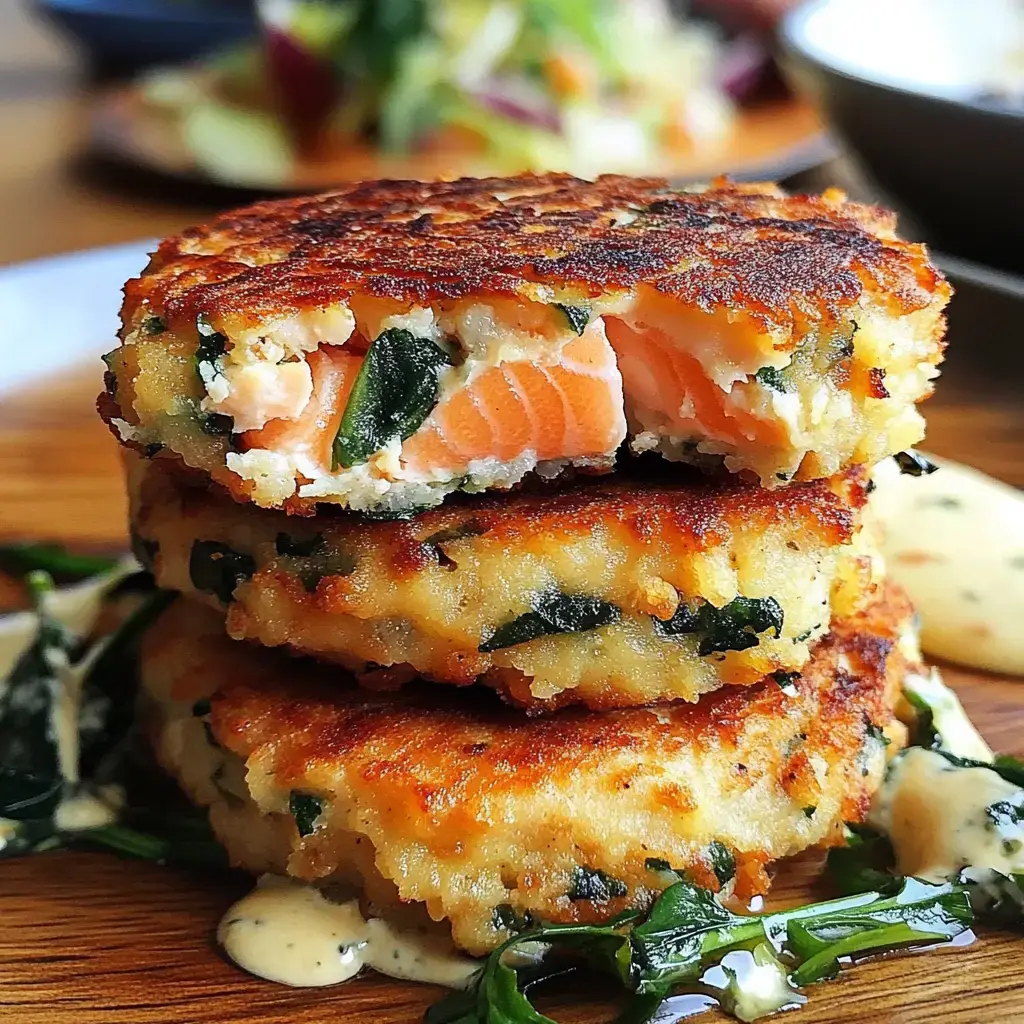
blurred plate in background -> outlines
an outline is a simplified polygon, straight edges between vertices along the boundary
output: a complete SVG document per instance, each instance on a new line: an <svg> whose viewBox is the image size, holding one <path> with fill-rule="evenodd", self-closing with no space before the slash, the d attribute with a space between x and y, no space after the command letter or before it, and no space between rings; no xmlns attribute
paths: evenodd
<svg viewBox="0 0 1024 1024"><path fill-rule="evenodd" d="M247 0L34 0L34 6L75 40L94 67L103 72L131 72L155 63L186 61L252 36L257 32L252 4Z"/></svg>
<svg viewBox="0 0 1024 1024"><path fill-rule="evenodd" d="M1024 188L1024 4L1009 0L811 0L790 13L781 26L788 67L796 83L819 102L828 122L861 158L880 185L920 223L928 241L943 250L1019 271L1024 270Z"/></svg>
<svg viewBox="0 0 1024 1024"><path fill-rule="evenodd" d="M230 187L280 193L318 191L345 181L380 177L431 178L492 173L477 153L453 151L450 146L404 156L388 156L368 145L354 145L326 160L300 160L283 175L276 160L269 167L258 157L228 176L213 177L199 165L183 138L178 122L147 103L139 87L131 85L108 92L97 104L91 137L95 151L104 157L177 178L210 181ZM747 180L786 177L821 163L835 152L812 105L800 99L782 98L741 108L730 136L713 146L681 156L669 165L651 168L651 172L682 181L702 180L720 173Z"/></svg>

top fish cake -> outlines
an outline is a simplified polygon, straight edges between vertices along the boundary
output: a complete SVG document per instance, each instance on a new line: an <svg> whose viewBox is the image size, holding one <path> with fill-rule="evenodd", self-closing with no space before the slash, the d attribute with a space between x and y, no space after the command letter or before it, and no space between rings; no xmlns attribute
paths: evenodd
<svg viewBox="0 0 1024 1024"><path fill-rule="evenodd" d="M512 486L530 472L552 477L568 467L605 472L626 437L634 449L741 474L767 487L832 475L853 464L870 464L921 440L924 424L915 404L930 393L940 358L948 287L921 246L897 239L892 214L847 202L841 193L787 197L771 185L716 185L680 192L661 180L607 176L592 182L554 174L447 182L359 182L320 196L258 203L163 242L140 277L126 284L120 347L106 357L109 370L99 408L122 441L142 451L166 448L243 500L300 513L319 503L394 512L438 504L450 491Z"/></svg>

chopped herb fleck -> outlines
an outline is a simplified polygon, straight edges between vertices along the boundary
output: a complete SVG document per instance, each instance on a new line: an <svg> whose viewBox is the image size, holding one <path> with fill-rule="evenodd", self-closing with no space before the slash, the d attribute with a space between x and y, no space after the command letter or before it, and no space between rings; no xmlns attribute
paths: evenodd
<svg viewBox="0 0 1024 1024"><path fill-rule="evenodd" d="M318 533L309 538L303 539L297 538L283 532L278 532L275 541L277 555L284 556L309 557L323 550L326 542L323 534Z"/></svg>
<svg viewBox="0 0 1024 1024"><path fill-rule="evenodd" d="M917 451L909 450L896 453L893 457L897 463L902 474L917 477L934 473L939 467Z"/></svg>
<svg viewBox="0 0 1024 1024"><path fill-rule="evenodd" d="M510 904L506 903L494 907L492 914L492 924L495 929L503 929L515 934L532 927L537 923L530 911L519 911Z"/></svg>
<svg viewBox="0 0 1024 1024"><path fill-rule="evenodd" d="M570 305L555 303L554 305L563 313L571 328L577 335L583 335L591 319L592 311L588 305Z"/></svg>
<svg viewBox="0 0 1024 1024"><path fill-rule="evenodd" d="M289 798L289 809L295 821L300 836L304 837L312 834L316 828L316 823L323 810L323 803L321 799L315 796L297 791L293 791Z"/></svg>
<svg viewBox="0 0 1024 1024"><path fill-rule="evenodd" d="M771 389L781 393L786 393L789 389L787 382L782 373L779 369L772 366L764 366L757 371L754 376L755 380L761 384Z"/></svg>
<svg viewBox="0 0 1024 1024"><path fill-rule="evenodd" d="M629 890L624 882L609 875L601 869L593 869L578 865L575 870L572 885L567 895L570 900L575 901L585 900L597 903L605 903L614 898L625 896Z"/></svg>
<svg viewBox="0 0 1024 1024"><path fill-rule="evenodd" d="M229 435L233 432L234 426L233 418L227 415L215 413L206 413L201 416L199 422L201 431L209 436L224 436Z"/></svg>
<svg viewBox="0 0 1024 1024"><path fill-rule="evenodd" d="M226 604L231 602L236 587L253 576L256 571L256 561L249 555L235 551L225 544L215 541L198 540L193 543L190 555L189 568L191 582L200 591L213 594Z"/></svg>
<svg viewBox="0 0 1024 1024"><path fill-rule="evenodd" d="M865 735L869 738L879 743L883 746L889 746L891 742L880 726L868 720L865 727Z"/></svg>

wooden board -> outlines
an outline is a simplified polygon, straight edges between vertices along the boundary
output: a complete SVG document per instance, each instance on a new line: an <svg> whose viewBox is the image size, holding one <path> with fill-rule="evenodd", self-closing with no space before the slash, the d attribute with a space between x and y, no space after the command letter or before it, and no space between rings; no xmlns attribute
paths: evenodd
<svg viewBox="0 0 1024 1024"><path fill-rule="evenodd" d="M440 991L370 976L334 989L293 990L248 977L220 957L212 940L219 916L248 883L237 876L205 876L101 854L62 852L0 863L0 1021L22 1024L266 1024L280 1021L368 1024L414 1024ZM0 405L0 538L62 539L78 549L111 550L124 546L125 516L115 445L92 411L102 368L89 368ZM975 1024L982 1021L1024 1022L1024 940L987 931L974 945L863 964L836 981L811 990L809 1006L782 1018L793 1024L876 1021ZM929 406L931 450L968 462L1018 485L1024 485L1024 413L1018 382L999 379L998 362L991 371L975 362L951 361L939 395ZM945 674L994 748L1024 754L1024 683L948 668ZM544 1005L545 1011L567 1022L594 1022L611 1018L611 1006L571 988ZM816 861L806 858L781 870L772 901L800 901L825 895L814 883ZM713 1011L701 1021L725 1020Z"/></svg>

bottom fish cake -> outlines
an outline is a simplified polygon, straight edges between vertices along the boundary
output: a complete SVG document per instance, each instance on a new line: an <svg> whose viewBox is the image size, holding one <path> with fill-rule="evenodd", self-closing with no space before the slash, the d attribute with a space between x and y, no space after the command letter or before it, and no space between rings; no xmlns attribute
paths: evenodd
<svg viewBox="0 0 1024 1024"><path fill-rule="evenodd" d="M160 761L209 816L233 863L255 873L270 871L313 882L357 885L376 912L416 902L436 921L448 920L457 946L477 955L493 948L530 918L556 922L601 922L631 907L646 907L680 870L714 890L730 887L743 899L768 889L770 862L841 839L843 821L861 821L883 773L887 755L906 739L893 711L904 675L917 669L911 607L899 589L887 585L872 604L851 618L834 622L800 675L777 674L749 687L724 687L697 702L601 711L568 708L533 719L509 707L483 686L460 690L415 683L397 692L370 692L345 679L342 670L228 639L218 612L180 598L145 639L141 664L148 725Z"/></svg>

